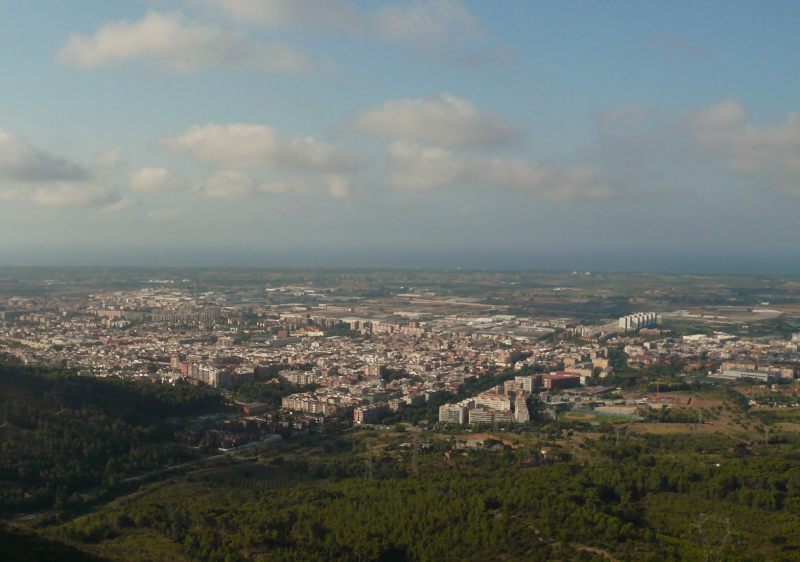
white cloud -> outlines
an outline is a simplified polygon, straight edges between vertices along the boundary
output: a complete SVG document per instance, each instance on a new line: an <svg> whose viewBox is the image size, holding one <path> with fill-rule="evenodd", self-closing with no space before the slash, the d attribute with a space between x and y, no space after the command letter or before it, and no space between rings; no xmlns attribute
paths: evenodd
<svg viewBox="0 0 800 562"><path fill-rule="evenodd" d="M168 69L186 72L193 71L205 66L242 67L279 72L294 72L308 70L312 65L307 57L286 45L277 43L265 44L253 41L245 35L218 27L189 21L180 13L163 13L150 11L139 22L122 21L105 24L92 36L71 35L58 54L58 61L85 69L111 66L134 60L145 60Z"/></svg>
<svg viewBox="0 0 800 562"><path fill-rule="evenodd" d="M360 9L346 2L335 0L196 0L193 2L212 6L239 23L255 23L268 26L301 26L350 32L355 32L363 24L364 14Z"/></svg>
<svg viewBox="0 0 800 562"><path fill-rule="evenodd" d="M77 164L34 147L15 135L0 129L0 179L8 180L16 182L33 182L70 181L84 179L88 174L85 168Z"/></svg>
<svg viewBox="0 0 800 562"><path fill-rule="evenodd" d="M695 112L692 118L693 124L698 131L702 133L704 131L717 132L740 128L746 125L748 118L745 108L738 102L734 100L724 100L715 104Z"/></svg>
<svg viewBox="0 0 800 562"><path fill-rule="evenodd" d="M800 196L800 112L788 113L767 124L754 123L741 103L734 100L725 100L694 112L668 113L637 104L611 110L597 117L594 141L558 161L540 161L524 158L497 158L478 153L464 153L454 149L475 145L478 141L463 146L446 135L459 130L456 117L445 111L439 126L432 126L439 119L436 111L415 111L415 104L425 105L424 101L405 100L399 103L389 101L384 107L369 111L359 117L356 127L399 140L388 148L389 173L395 186L408 189L424 190L464 186L519 190L550 199L602 199L623 195L631 197L661 197L679 192L690 193L707 185L727 184L769 189ZM469 139L469 132L453 135Z"/></svg>
<svg viewBox="0 0 800 562"><path fill-rule="evenodd" d="M459 155L446 149L426 147L407 143L396 143L389 147L389 164L392 181L396 187L419 190L424 190L468 186L519 190L539 197L551 199L607 199L616 195L616 191L602 181L594 171L587 167L577 165L563 166L539 164L523 159L509 159Z"/></svg>
<svg viewBox="0 0 800 562"><path fill-rule="evenodd" d="M131 189L143 193L151 193L167 191L184 187L187 185L186 180L173 174L164 168L142 168L129 175L128 184Z"/></svg>
<svg viewBox="0 0 800 562"><path fill-rule="evenodd" d="M310 190L306 183L296 179L291 180L271 181L263 183L256 188L253 193L265 195L284 195L288 194L299 195L308 195Z"/></svg>
<svg viewBox="0 0 800 562"><path fill-rule="evenodd" d="M359 159L353 154L339 149L332 145L317 140L312 137L292 138L280 135L275 129L263 125L247 124L234 124L222 125L210 124L192 127L177 137L165 140L165 145L173 150L187 153L201 160L217 163L230 168L276 168L290 171L328 173L351 172L360 167Z"/></svg>
<svg viewBox="0 0 800 562"><path fill-rule="evenodd" d="M747 175L769 187L800 195L800 113L795 112L789 113L772 123L764 125L752 124L744 107L736 101L726 100L697 112L692 117L693 132L699 147L723 158L732 170Z"/></svg>
<svg viewBox="0 0 800 562"><path fill-rule="evenodd" d="M246 175L237 171L227 170L217 172L197 185L194 190L204 197L215 199L228 199L242 197L250 194L253 189L253 181Z"/></svg>
<svg viewBox="0 0 800 562"><path fill-rule="evenodd" d="M424 147L407 143L395 143L389 149L389 166L392 179L395 186L412 189L425 190L453 186L464 180L467 176L466 168L469 162L456 156L449 150L438 148Z"/></svg>
<svg viewBox="0 0 800 562"><path fill-rule="evenodd" d="M362 132L392 139L428 143L449 148L490 146L508 143L518 138L519 134L513 127L497 116L480 112L468 101L447 93L439 93L420 99L401 99L388 101L379 107L368 110L360 114L353 124L354 128Z"/></svg>
<svg viewBox="0 0 800 562"><path fill-rule="evenodd" d="M239 123L222 125L212 124L191 127L176 137L163 139L162 144L171 151L186 154L197 160L218 168L210 177L196 185L194 190L202 196L216 198L231 198L260 195L291 195L300 196L323 194L339 198L349 195L352 177L362 166L361 159L355 154L311 137L295 138L282 135L273 128L264 125Z"/></svg>
<svg viewBox="0 0 800 562"><path fill-rule="evenodd" d="M372 36L391 41L414 44L437 45L461 39L473 38L481 34L480 25L472 13L458 0L413 0L384 5L370 11L353 2L341 0L190 0L190 3L210 5L240 23L255 23L271 27L284 26L298 26L353 35Z"/></svg>
<svg viewBox="0 0 800 562"><path fill-rule="evenodd" d="M577 156L603 171L603 177L614 178L613 183L631 193L655 193L688 186L692 189L701 189L711 178L712 184L721 182L800 195L800 113L792 112L781 116L767 124L754 123L743 105L735 100L727 99L695 111L670 114L638 105L615 109L603 114L597 122L597 140Z"/></svg>
<svg viewBox="0 0 800 562"><path fill-rule="evenodd" d="M339 199L347 198L350 194L352 188L350 179L343 176L335 175L327 178L326 177L327 189L330 196Z"/></svg>
<svg viewBox="0 0 800 562"><path fill-rule="evenodd" d="M307 182L297 179L291 179L257 182L244 173L232 170L224 170L216 172L206 179L195 186L194 191L203 197L214 199L233 199L251 196L282 196L287 195L306 196L321 192L319 187L323 187L325 192L332 197L341 198L348 196L350 187L349 180L340 176L332 176L316 183L321 185L311 185Z"/></svg>
<svg viewBox="0 0 800 562"><path fill-rule="evenodd" d="M124 197L120 197L114 201L112 198L112 202L108 203L101 207L100 211L103 213L115 213L120 212L134 207L139 203L135 200L130 198Z"/></svg>
<svg viewBox="0 0 800 562"><path fill-rule="evenodd" d="M103 172L102 162L95 163L95 170L37 148L17 136L0 129L0 199L9 203L17 203L48 207L95 207L102 208L112 205L119 205L120 197L116 191L98 182L96 176Z"/></svg>
<svg viewBox="0 0 800 562"><path fill-rule="evenodd" d="M117 148L106 150L95 155L93 162L94 169L104 172L111 172L116 171L123 161L123 155L121 150Z"/></svg>
<svg viewBox="0 0 800 562"><path fill-rule="evenodd" d="M3 190L3 198L11 202L26 203L44 207L61 208L90 207L105 208L117 204L120 200L119 195L114 191L100 185L63 182L50 185L44 185L31 188L15 188Z"/></svg>
<svg viewBox="0 0 800 562"><path fill-rule="evenodd" d="M438 44L462 37L478 37L481 33L480 25L470 11L460 2L453 0L427 0L384 6L373 15L374 25L381 36L400 42Z"/></svg>

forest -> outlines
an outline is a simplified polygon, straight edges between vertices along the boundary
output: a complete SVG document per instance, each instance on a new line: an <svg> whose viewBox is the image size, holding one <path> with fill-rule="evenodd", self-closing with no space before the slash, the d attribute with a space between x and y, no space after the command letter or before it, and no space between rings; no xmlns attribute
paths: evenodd
<svg viewBox="0 0 800 562"><path fill-rule="evenodd" d="M219 392L203 387L81 377L57 371L4 367L0 369L0 497L4 514L52 509L53 514L24 525L0 526L0 548L18 559L40 551L50 560L205 560L225 562L251 560L324 561L574 560L667 561L690 560L799 560L800 552L800 441L796 433L776 431L769 440L744 440L741 435L689 430L675 434L641 433L626 424L546 421L531 426L527 431L478 434L467 430L428 430L397 420L395 427L354 429L333 434L307 434L247 451L125 486L117 485L145 472L191 459L200 453L174 444L175 431L192 417L225 410ZM747 418L747 400L730 388L720 392L728 406ZM101 501L88 502L86 495L97 488L115 490ZM505 372L490 377L495 384L509 375ZM429 414L421 406L411 418Z"/></svg>
<svg viewBox="0 0 800 562"><path fill-rule="evenodd" d="M183 418L222 410L222 397L213 389L185 384L170 385L120 379L83 377L59 371L0 365L0 514L54 507L58 509L79 505L85 501L84 493L97 487L113 485L122 479L193 458L197 454L174 443L174 435Z"/></svg>
<svg viewBox="0 0 800 562"><path fill-rule="evenodd" d="M426 433L412 438L406 432L362 430L347 436L309 436L216 468L199 470L93 513L44 531L48 537L109 559L242 560L596 560L797 560L800 554L800 442L783 439L769 445L745 446L726 436L711 434L664 436L626 434L622 439L608 428L583 435L571 445L542 434L509 446L491 438L484 448L459 448L453 437Z"/></svg>

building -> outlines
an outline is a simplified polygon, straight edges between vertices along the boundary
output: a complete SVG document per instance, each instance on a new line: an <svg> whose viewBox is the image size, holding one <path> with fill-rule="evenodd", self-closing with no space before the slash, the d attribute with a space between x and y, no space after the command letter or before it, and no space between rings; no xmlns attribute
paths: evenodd
<svg viewBox="0 0 800 562"><path fill-rule="evenodd" d="M469 425L486 424L491 424L497 422L514 422L514 417L511 411L506 411L504 412L482 407L478 407L469 410Z"/></svg>
<svg viewBox="0 0 800 562"><path fill-rule="evenodd" d="M619 318L618 323L619 329L625 332L635 332L642 328L656 328L661 322L661 316L653 312L646 312L642 313L636 313Z"/></svg>
<svg viewBox="0 0 800 562"><path fill-rule="evenodd" d="M519 395L515 401L514 416L514 421L518 423L525 423L530 421L530 415L525 398Z"/></svg>
<svg viewBox="0 0 800 562"><path fill-rule="evenodd" d="M231 381L232 386L238 385L254 381L255 380L254 369L253 367L237 367L230 373Z"/></svg>
<svg viewBox="0 0 800 562"><path fill-rule="evenodd" d="M522 389L528 393L532 393L536 389L541 387L543 379L541 374L535 374L537 375L515 376L514 381L522 385Z"/></svg>
<svg viewBox="0 0 800 562"><path fill-rule="evenodd" d="M230 385L231 381L230 373L216 368L210 365L194 363L189 363L187 373L188 377L198 382L201 382L213 387L225 387Z"/></svg>
<svg viewBox="0 0 800 562"><path fill-rule="evenodd" d="M486 392L479 395L474 398L476 406L483 406L494 410L505 411L511 411L511 400L507 395L496 393L490 393Z"/></svg>
<svg viewBox="0 0 800 562"><path fill-rule="evenodd" d="M379 360L375 357L367 357L366 364L364 369L365 375L369 378L380 378L382 375L385 369Z"/></svg>
<svg viewBox="0 0 800 562"><path fill-rule="evenodd" d="M463 424L467 422L468 412L467 408L459 404L445 404L439 407L439 422Z"/></svg>
<svg viewBox="0 0 800 562"><path fill-rule="evenodd" d="M353 411L353 421L354 425L369 424L379 422L383 417L389 413L389 409L386 403L380 403L372 405L355 407Z"/></svg>
<svg viewBox="0 0 800 562"><path fill-rule="evenodd" d="M713 375L713 377L731 380L736 380L744 378L753 379L762 382L767 382L779 379L780 377L780 373L775 371L761 371L753 369L743 369L731 369L723 370L719 373Z"/></svg>
<svg viewBox="0 0 800 562"><path fill-rule="evenodd" d="M350 414L356 405L352 399L340 398L326 398L322 399L310 393L300 393L283 397L281 405L282 409L321 415L325 417L340 417Z"/></svg>
<svg viewBox="0 0 800 562"><path fill-rule="evenodd" d="M283 370L279 372L279 377L295 385L304 386L316 382L316 376L313 372L294 370Z"/></svg>

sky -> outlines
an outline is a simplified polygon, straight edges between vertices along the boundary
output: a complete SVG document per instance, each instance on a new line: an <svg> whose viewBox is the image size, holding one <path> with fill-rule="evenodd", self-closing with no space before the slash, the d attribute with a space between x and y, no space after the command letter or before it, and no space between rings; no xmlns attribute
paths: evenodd
<svg viewBox="0 0 800 562"><path fill-rule="evenodd" d="M793 2L696 2L473 0L25 0L0 0L0 265L117 265L441 267L800 274L800 47L800 4Z"/></svg>

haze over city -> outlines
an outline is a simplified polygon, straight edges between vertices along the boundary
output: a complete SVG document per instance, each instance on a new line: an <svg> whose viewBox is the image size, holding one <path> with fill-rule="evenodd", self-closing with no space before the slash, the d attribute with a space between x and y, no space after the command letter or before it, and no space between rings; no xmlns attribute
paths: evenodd
<svg viewBox="0 0 800 562"><path fill-rule="evenodd" d="M636 2L593 3L471 2L452 0L379 2L284 0L31 1L0 1L0 60L4 69L0 91L0 265L112 265L419 266L621 270L798 273L797 216L800 209L800 84L796 67L798 6L788 3L671 2L667 5Z"/></svg>

